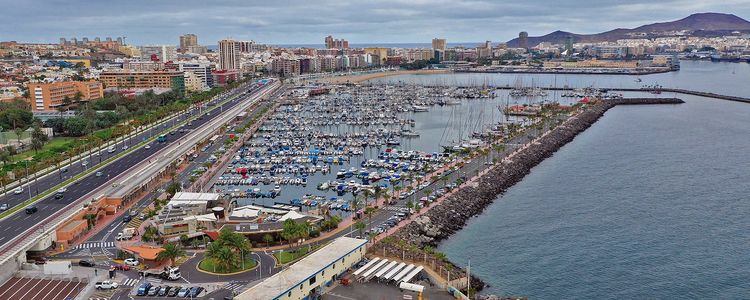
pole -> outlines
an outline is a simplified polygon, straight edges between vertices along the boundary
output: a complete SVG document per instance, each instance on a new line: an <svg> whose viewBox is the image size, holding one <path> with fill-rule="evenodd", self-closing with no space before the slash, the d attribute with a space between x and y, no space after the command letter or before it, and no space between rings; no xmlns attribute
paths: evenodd
<svg viewBox="0 0 750 300"><path fill-rule="evenodd" d="M470 294L470 259L468 260L467 271L467 296L471 297Z"/></svg>

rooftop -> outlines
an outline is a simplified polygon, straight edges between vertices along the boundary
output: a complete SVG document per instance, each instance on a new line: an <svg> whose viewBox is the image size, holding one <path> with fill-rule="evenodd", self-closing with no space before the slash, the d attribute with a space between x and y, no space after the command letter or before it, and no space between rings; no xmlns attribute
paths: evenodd
<svg viewBox="0 0 750 300"><path fill-rule="evenodd" d="M311 254L284 270L268 278L237 296L236 299L274 299L282 295L292 288L325 268L342 257L343 257L367 243L367 240L344 237L339 237L327 245Z"/></svg>

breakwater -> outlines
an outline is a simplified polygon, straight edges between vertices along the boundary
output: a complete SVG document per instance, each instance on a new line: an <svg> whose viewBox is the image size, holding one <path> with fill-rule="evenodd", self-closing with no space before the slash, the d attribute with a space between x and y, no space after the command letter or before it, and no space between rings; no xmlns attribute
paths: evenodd
<svg viewBox="0 0 750 300"><path fill-rule="evenodd" d="M522 150L494 165L472 183L465 184L439 204L400 229L391 236L392 240L405 242L420 248L427 246L434 247L440 242L463 228L469 219L482 213L497 197L526 176L532 168L541 162L595 123L609 109L618 105L679 104L685 102L676 98L625 98L600 101L590 106L537 139ZM374 253L390 253L411 261L421 261L423 254L415 251L405 251L405 243L392 243L378 242L369 249ZM472 276L472 287L480 288L485 285L480 279ZM459 268L447 262L453 270ZM452 276L461 276L459 272Z"/></svg>
<svg viewBox="0 0 750 300"><path fill-rule="evenodd" d="M668 68L636 69L555 69L525 68L501 68L499 69L456 69L452 72L459 73L504 73L509 74L513 73L526 74L564 74L587 75L645 75L671 72L676 70Z"/></svg>

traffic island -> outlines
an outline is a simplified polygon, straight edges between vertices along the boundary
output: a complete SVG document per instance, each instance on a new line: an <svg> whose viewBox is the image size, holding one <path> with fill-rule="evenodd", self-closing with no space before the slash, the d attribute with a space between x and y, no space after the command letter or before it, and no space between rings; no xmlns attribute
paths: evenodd
<svg viewBox="0 0 750 300"><path fill-rule="evenodd" d="M205 258L198 263L196 268L200 272L213 275L234 275L246 272L253 270L257 267L257 261L250 257L246 257L244 263L244 269L242 262L237 265L233 265L225 266L219 263L217 263L215 259L209 258Z"/></svg>

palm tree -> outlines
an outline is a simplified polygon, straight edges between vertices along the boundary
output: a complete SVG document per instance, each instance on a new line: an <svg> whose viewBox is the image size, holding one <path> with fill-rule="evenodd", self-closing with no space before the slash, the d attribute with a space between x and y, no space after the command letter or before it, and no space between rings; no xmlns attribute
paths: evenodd
<svg viewBox="0 0 750 300"><path fill-rule="evenodd" d="M163 245L164 250L158 253L157 257L157 261L170 260L170 265L173 266L176 259L182 256L186 256L186 251L181 247L177 244L171 243L167 243Z"/></svg>
<svg viewBox="0 0 750 300"><path fill-rule="evenodd" d="M359 220L356 224L355 222L355 227L358 231L359 232L359 236L362 236L364 230L366 226L367 225L360 221Z"/></svg>
<svg viewBox="0 0 750 300"><path fill-rule="evenodd" d="M364 189L362 195L363 193L365 207L369 205L368 200L370 195L371 196L373 193L368 189Z"/></svg>
<svg viewBox="0 0 750 300"><path fill-rule="evenodd" d="M365 213L368 217L368 225L369 223L371 228L371 220L372 216L376 210L374 207L368 207L365 209Z"/></svg>
<svg viewBox="0 0 750 300"><path fill-rule="evenodd" d="M94 214L86 214L85 216L84 214L84 219L88 220L87 221L87 228L90 229L95 226L96 222L96 215Z"/></svg>

